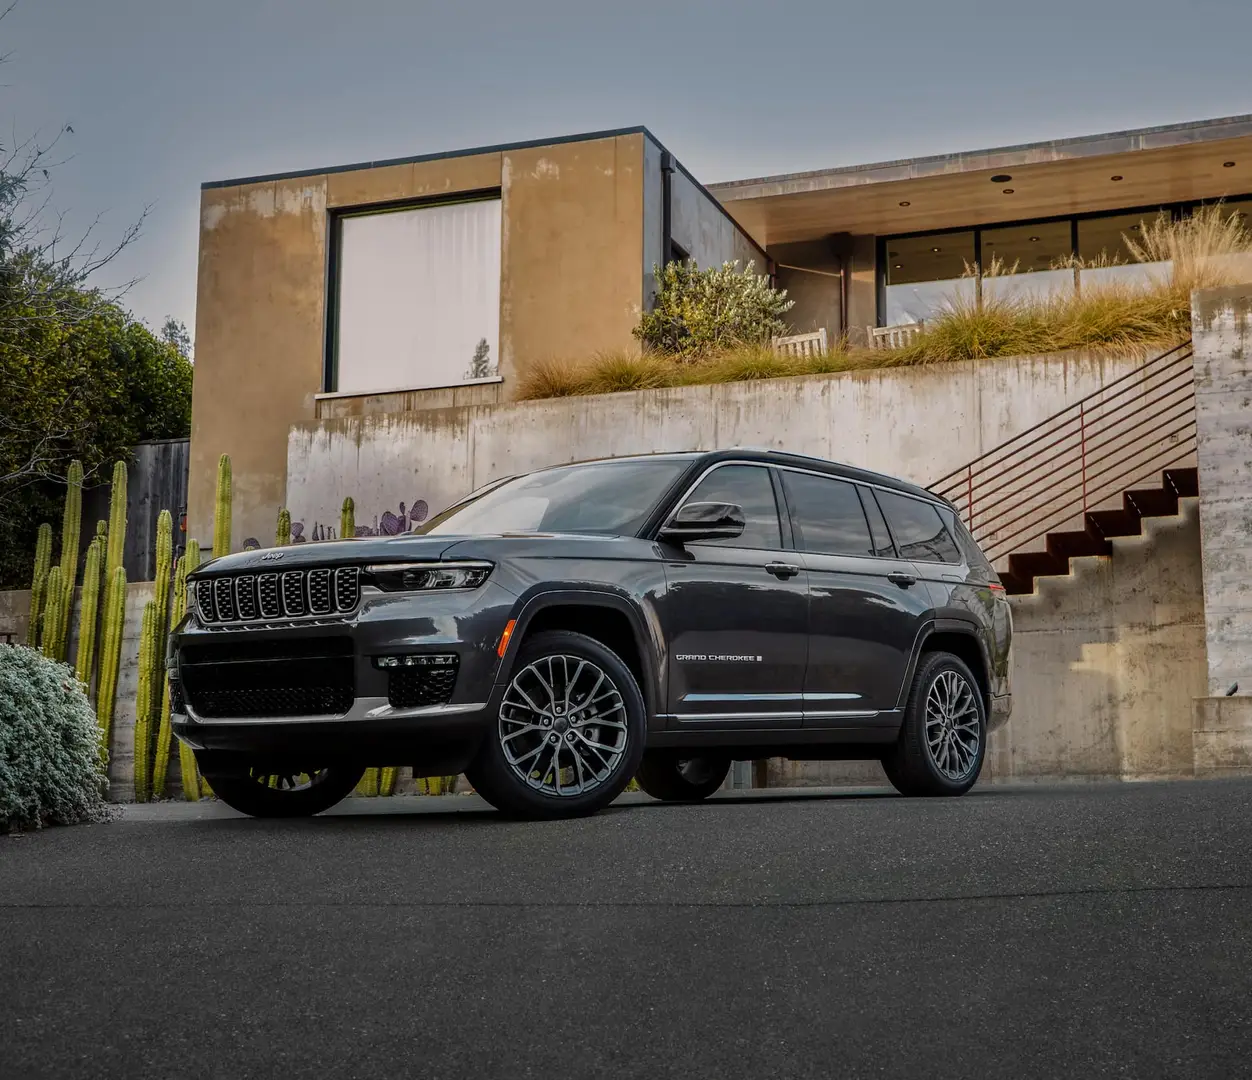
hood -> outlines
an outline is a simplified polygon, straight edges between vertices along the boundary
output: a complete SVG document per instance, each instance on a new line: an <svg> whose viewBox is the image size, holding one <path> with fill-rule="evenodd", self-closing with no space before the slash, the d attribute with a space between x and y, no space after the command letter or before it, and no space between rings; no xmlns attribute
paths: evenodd
<svg viewBox="0 0 1252 1080"><path fill-rule="evenodd" d="M350 540L322 541L235 553L203 563L192 577L230 573L271 571L276 572L286 569L328 566L361 565L374 562L413 560L439 560L445 551L464 538L454 537L427 537L406 534L392 537L368 537Z"/></svg>

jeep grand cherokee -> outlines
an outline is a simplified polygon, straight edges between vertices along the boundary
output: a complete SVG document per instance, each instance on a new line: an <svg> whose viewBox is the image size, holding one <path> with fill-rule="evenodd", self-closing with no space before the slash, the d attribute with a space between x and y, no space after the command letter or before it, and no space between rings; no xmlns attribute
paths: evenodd
<svg viewBox="0 0 1252 1080"><path fill-rule="evenodd" d="M411 763L416 777L465 773L479 794L510 815L556 817L591 813L609 803L635 775L645 792L665 800L697 800L720 788L734 759L879 759L893 785L906 795L959 795L975 784L990 731L1009 718L1011 618L1003 587L949 504L925 490L886 476L781 452L735 450L622 458L557 467L497 482L433 517L418 535L318 543L237 554L209 562L189 578L192 608L170 640L173 725L220 798L242 812L262 816L308 815L325 810L353 791L367 766Z"/></svg>

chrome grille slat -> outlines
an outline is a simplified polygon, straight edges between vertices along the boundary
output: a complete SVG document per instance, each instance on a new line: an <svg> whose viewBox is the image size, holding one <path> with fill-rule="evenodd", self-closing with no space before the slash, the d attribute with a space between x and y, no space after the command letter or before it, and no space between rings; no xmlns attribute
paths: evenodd
<svg viewBox="0 0 1252 1080"><path fill-rule="evenodd" d="M281 616L282 610L279 588L279 577L277 573L267 573L259 575L257 582L259 611L262 618L273 619Z"/></svg>
<svg viewBox="0 0 1252 1080"><path fill-rule="evenodd" d="M306 614L304 581L305 575L302 571L290 571L283 574L281 578L283 606L285 614L290 617L299 617Z"/></svg>
<svg viewBox="0 0 1252 1080"><path fill-rule="evenodd" d="M321 615L329 614L333 607L331 587L332 572L328 569L316 569L308 572L307 579L307 589L310 614Z"/></svg>
<svg viewBox="0 0 1252 1080"><path fill-rule="evenodd" d="M257 619L256 581L255 576L248 574L235 578L235 602L238 619L242 621L251 621Z"/></svg>
<svg viewBox="0 0 1252 1080"><path fill-rule="evenodd" d="M196 606L201 622L208 626L228 628L240 624L262 624L294 619L321 621L349 615L356 611L361 601L360 572L358 567L319 567L282 572L244 573L205 578L194 582Z"/></svg>

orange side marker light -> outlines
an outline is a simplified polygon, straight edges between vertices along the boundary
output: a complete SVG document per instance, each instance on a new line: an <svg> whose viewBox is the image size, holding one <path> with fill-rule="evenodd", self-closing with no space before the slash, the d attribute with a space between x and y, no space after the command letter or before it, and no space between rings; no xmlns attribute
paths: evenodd
<svg viewBox="0 0 1252 1080"><path fill-rule="evenodd" d="M516 619L511 619L506 625L501 636L497 649L498 657L503 658L506 652L516 625Z"/></svg>

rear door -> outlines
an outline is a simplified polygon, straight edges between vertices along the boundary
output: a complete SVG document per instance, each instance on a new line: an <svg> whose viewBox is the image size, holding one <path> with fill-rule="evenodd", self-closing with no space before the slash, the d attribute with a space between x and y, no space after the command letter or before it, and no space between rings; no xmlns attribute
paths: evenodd
<svg viewBox="0 0 1252 1080"><path fill-rule="evenodd" d="M896 708L915 642L930 612L930 598L910 562L898 557L870 489L839 478L787 468L781 470L796 546L809 573L809 658L803 688L805 726L845 726L871 722L874 715Z"/></svg>
<svg viewBox="0 0 1252 1080"><path fill-rule="evenodd" d="M740 538L677 545L665 545L667 589L657 608L669 649L669 713L678 726L799 726L802 714L801 697L806 660L808 577L791 545L779 508L776 479L770 466L727 462L713 467L683 501L736 503L744 509L746 527Z"/></svg>

